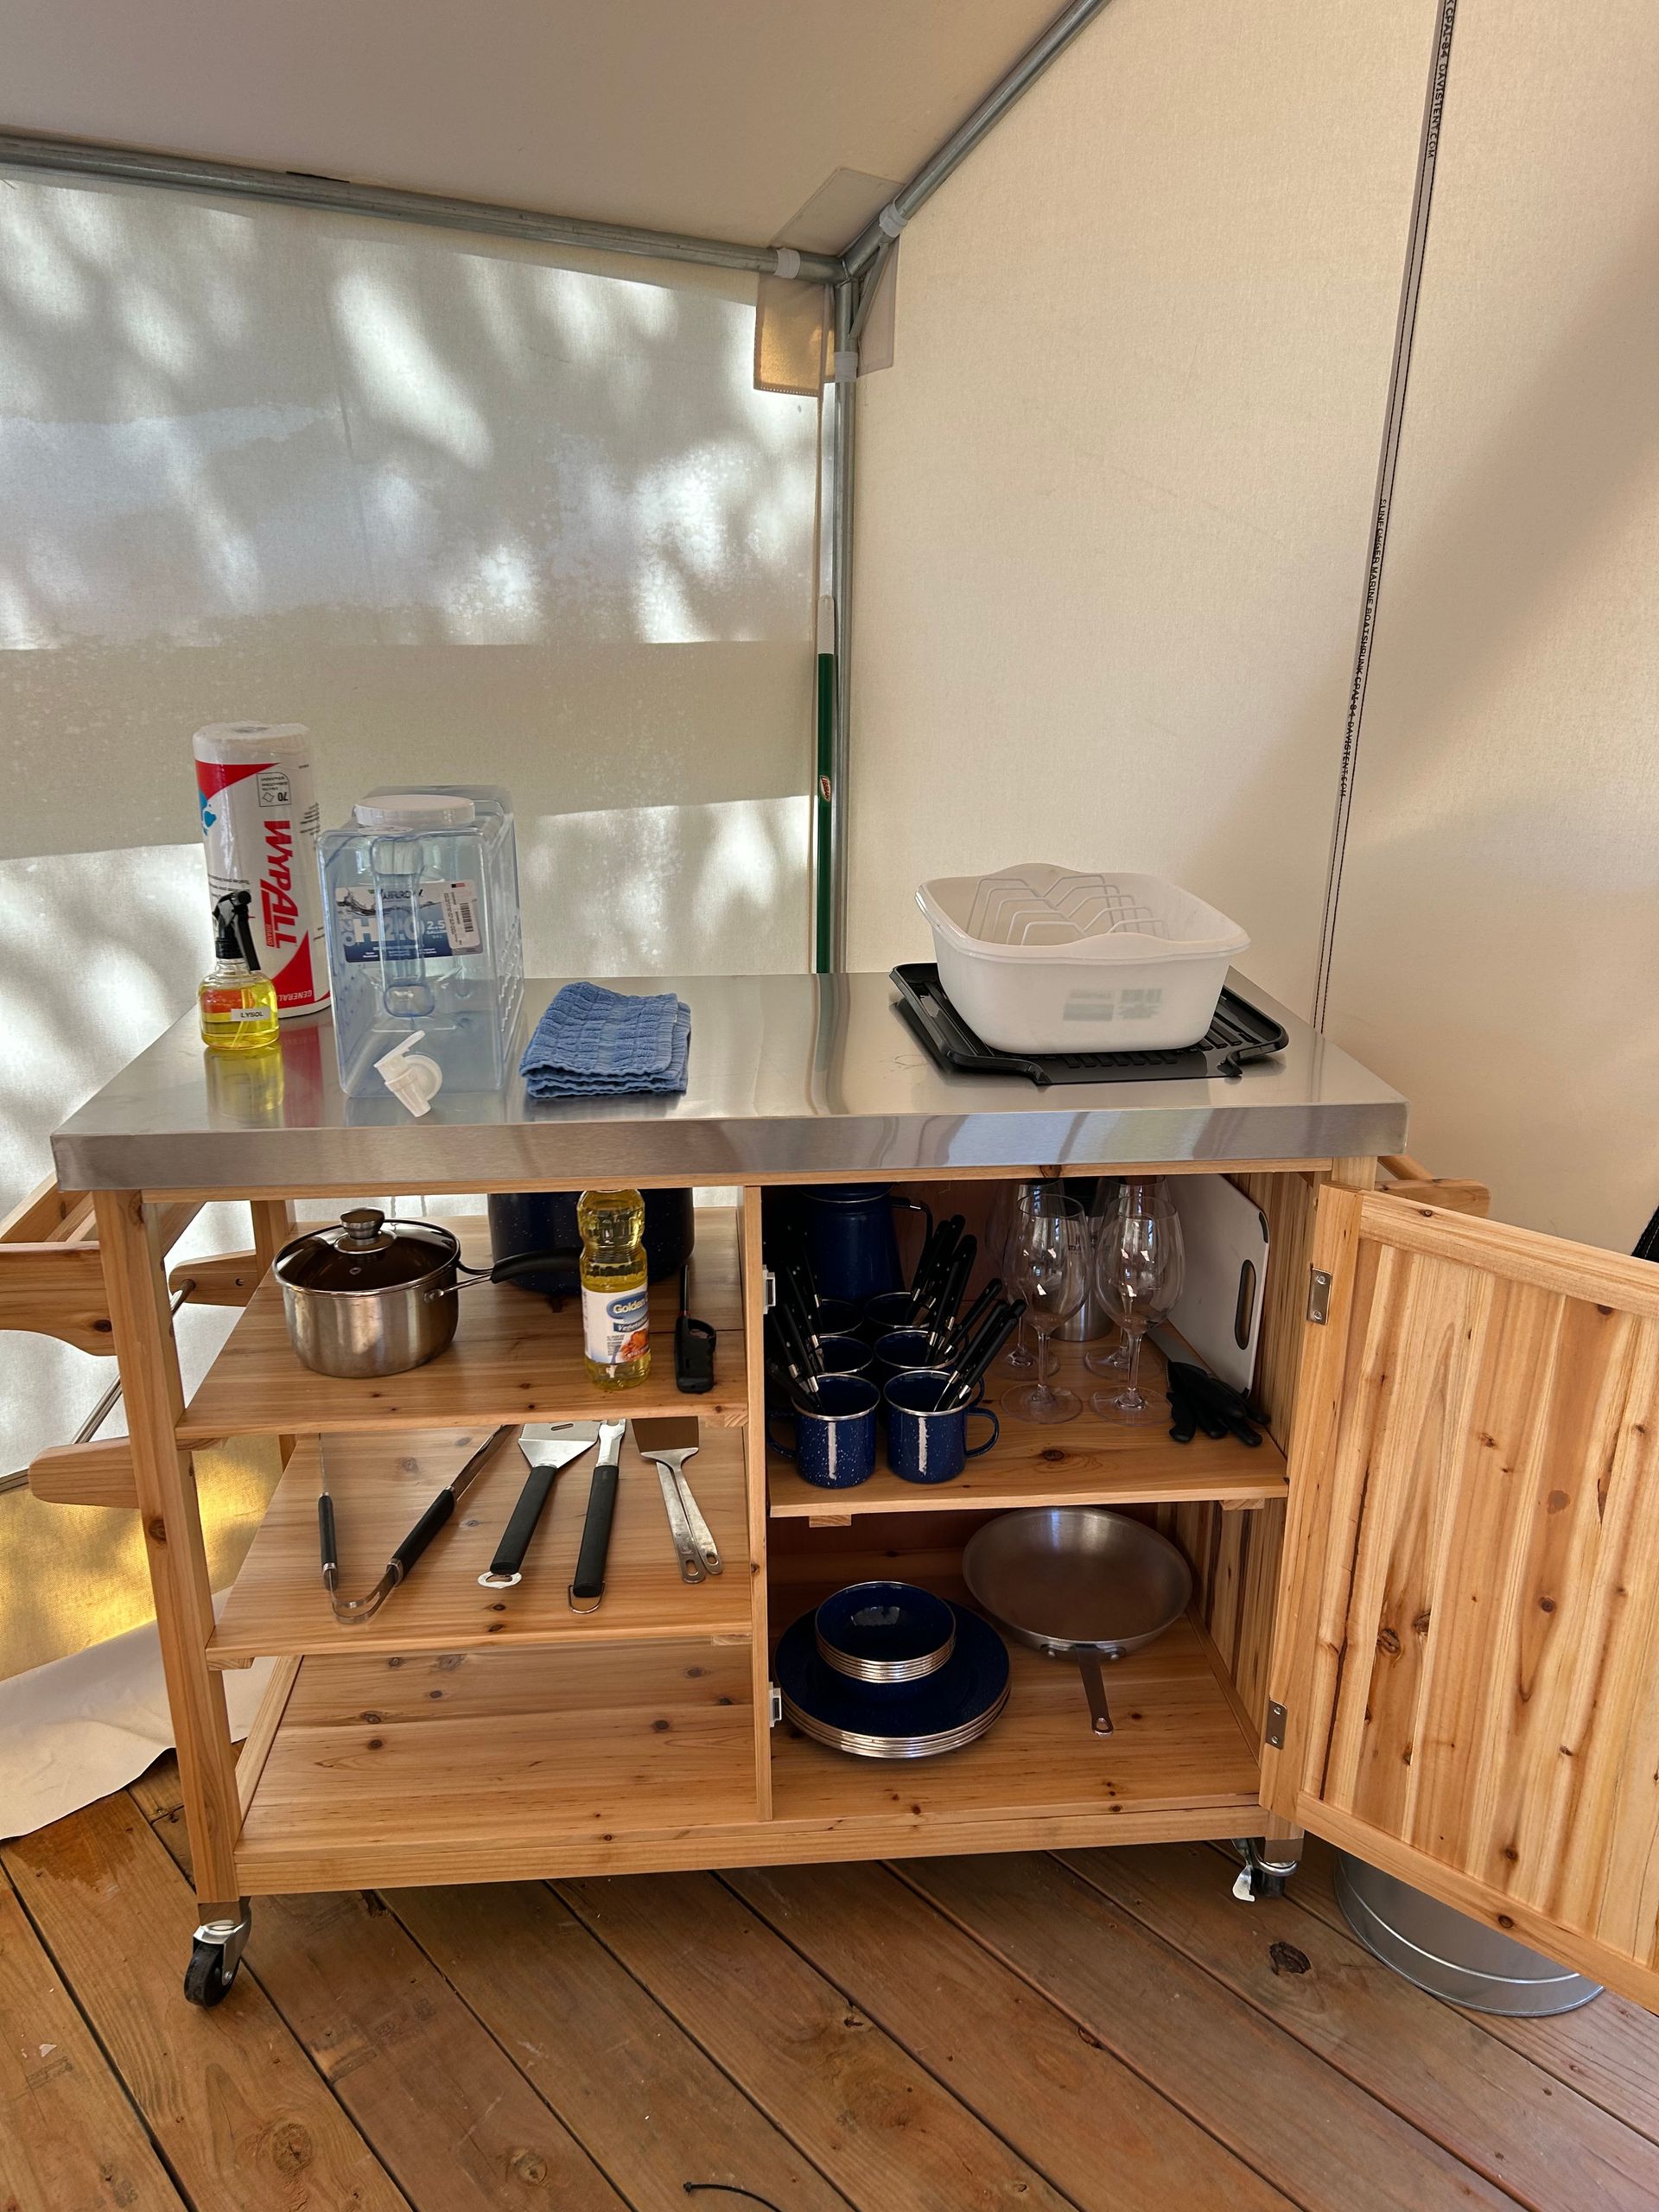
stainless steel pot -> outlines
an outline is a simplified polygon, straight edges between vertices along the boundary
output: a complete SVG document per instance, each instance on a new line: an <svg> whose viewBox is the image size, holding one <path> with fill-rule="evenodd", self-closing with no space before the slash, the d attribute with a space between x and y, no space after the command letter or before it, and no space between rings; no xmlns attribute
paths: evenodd
<svg viewBox="0 0 1659 2212"><path fill-rule="evenodd" d="M273 1265L283 1292L288 1334L297 1357L312 1370L340 1378L361 1379L393 1376L424 1363L448 1349L458 1324L457 1294L471 1281L503 1280L546 1266L550 1256L543 1251L512 1255L488 1270L470 1269L461 1261L459 1242L449 1230L424 1220L388 1220L378 1210L365 1207L347 1212L340 1222L309 1231L284 1246Z"/></svg>

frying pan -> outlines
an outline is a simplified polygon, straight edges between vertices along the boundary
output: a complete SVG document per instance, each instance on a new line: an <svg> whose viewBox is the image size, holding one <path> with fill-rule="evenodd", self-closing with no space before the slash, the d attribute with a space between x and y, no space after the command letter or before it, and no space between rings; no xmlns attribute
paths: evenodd
<svg viewBox="0 0 1659 2212"><path fill-rule="evenodd" d="M1096 1735L1114 1732L1100 1662L1125 1656L1153 1642L1180 1617L1191 1599L1192 1573L1179 1549L1147 1525L1101 1507L1073 1506L1027 1509L1005 1514L979 1528L964 1548L963 1572L969 1593L1018 1640L1053 1657L1075 1657L1081 1671Z"/></svg>

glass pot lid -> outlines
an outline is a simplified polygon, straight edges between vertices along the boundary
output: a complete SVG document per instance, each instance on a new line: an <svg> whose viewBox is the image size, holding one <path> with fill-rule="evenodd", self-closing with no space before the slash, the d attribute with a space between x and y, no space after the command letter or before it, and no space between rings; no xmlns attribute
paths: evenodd
<svg viewBox="0 0 1659 2212"><path fill-rule="evenodd" d="M376 1208L360 1208L346 1212L339 1223L324 1226L294 1241L279 1254L274 1266L279 1281L293 1287L330 1294L373 1293L405 1287L426 1279L458 1258L460 1246L453 1233L435 1224L421 1221L391 1221Z"/></svg>

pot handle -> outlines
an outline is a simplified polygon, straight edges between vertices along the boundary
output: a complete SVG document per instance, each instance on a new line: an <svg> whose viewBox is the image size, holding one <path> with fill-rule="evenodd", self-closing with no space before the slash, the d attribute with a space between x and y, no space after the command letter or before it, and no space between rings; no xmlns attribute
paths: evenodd
<svg viewBox="0 0 1659 2212"><path fill-rule="evenodd" d="M479 1268L457 1260L457 1274L464 1279L426 1294L429 1300L441 1299L484 1283L505 1281L534 1273L556 1263L580 1262L581 1248L557 1248L541 1251L517 1254L500 1260L487 1268Z"/></svg>
<svg viewBox="0 0 1659 2212"><path fill-rule="evenodd" d="M571 1248L551 1248L538 1251L515 1254L498 1261L487 1272L486 1279L494 1281L504 1281L538 1271L551 1265L563 1262L579 1263L582 1249L578 1246Z"/></svg>
<svg viewBox="0 0 1659 2212"><path fill-rule="evenodd" d="M1075 1651L1093 1718L1093 1731L1098 1736L1108 1736L1115 1732L1105 1689L1100 1659L1095 1650L1081 1647Z"/></svg>

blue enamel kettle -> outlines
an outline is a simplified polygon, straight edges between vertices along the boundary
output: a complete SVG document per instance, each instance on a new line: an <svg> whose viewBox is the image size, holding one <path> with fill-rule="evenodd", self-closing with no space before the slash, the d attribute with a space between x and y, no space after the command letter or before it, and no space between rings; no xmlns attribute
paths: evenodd
<svg viewBox="0 0 1659 2212"><path fill-rule="evenodd" d="M798 1193L801 1223L808 1256L819 1296L858 1302L904 1287L893 1217L895 1207L923 1216L925 1234L931 1236L933 1225L931 1211L923 1202L908 1198L886 1185L810 1185Z"/></svg>

